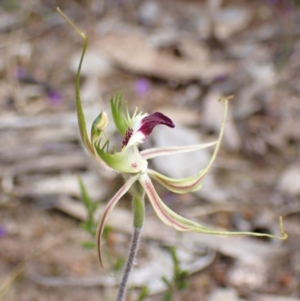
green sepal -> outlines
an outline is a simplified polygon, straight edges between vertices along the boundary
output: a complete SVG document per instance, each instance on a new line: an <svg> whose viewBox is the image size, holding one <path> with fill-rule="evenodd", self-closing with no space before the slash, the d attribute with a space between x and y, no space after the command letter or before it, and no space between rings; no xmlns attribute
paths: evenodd
<svg viewBox="0 0 300 301"><path fill-rule="evenodd" d="M128 121L128 119L126 118L122 104L122 94L117 94L116 96L111 98L110 100L111 106L111 110L114 122L116 127L121 135L124 136L129 126Z"/></svg>
<svg viewBox="0 0 300 301"><path fill-rule="evenodd" d="M76 106L78 123L80 132L81 138L84 144L90 153L94 156L94 152L91 141L89 139L86 127L86 123L85 118L83 111L81 99L80 86L81 70L88 43L88 40L84 32L82 32L57 6L57 10L62 17L72 26L83 39L84 41L80 59L76 75L76 87L75 91L76 95Z"/></svg>

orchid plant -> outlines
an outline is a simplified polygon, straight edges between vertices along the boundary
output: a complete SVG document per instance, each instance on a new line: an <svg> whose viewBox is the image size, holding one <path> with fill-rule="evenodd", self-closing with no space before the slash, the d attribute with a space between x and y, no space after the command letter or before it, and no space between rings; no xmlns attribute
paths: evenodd
<svg viewBox="0 0 300 301"><path fill-rule="evenodd" d="M151 133L156 126L164 125L174 129L175 126L171 119L159 112L151 114L139 112L137 108L131 116L127 106L124 107L121 94L111 98L110 102L112 115L115 126L123 138L119 151L110 152L109 141L104 133L108 122L107 112L103 112L94 120L89 137L86 126L80 95L80 78L81 68L87 46L87 39L84 33L75 26L58 8L59 12L84 39L84 43L76 79L76 102L79 128L82 140L89 153L103 166L122 174L125 178L125 182L108 203L99 224L96 236L97 240L98 254L101 266L103 265L100 241L105 224L111 212L120 199L129 191L133 196L134 226L134 232L124 273L119 289L117 301L124 300L128 278L135 258L145 215L145 207L144 200L146 195L157 215L162 222L180 231L192 231L205 234L232 235L240 235L265 236L273 238L286 239L288 235L284 232L281 217L280 224L281 237L265 233L241 232L234 232L209 229L198 223L185 218L168 208L155 190L152 180L157 181L169 191L180 194L192 192L200 189L204 178L211 168L219 150L225 127L229 98L223 98L224 108L223 118L219 135L217 141L198 145L147 149L141 151L139 147ZM166 176L148 167L148 160L160 156L164 156L200 150L214 145L214 151L206 167L193 176L180 179L174 179Z"/></svg>

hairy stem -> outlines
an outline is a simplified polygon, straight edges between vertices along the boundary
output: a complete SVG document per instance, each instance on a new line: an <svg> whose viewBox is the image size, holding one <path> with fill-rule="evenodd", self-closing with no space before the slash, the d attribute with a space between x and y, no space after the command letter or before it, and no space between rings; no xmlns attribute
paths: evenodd
<svg viewBox="0 0 300 301"><path fill-rule="evenodd" d="M127 289L127 285L130 273L132 269L136 255L139 243L141 231L143 229L135 228L131 243L129 254L124 272L121 283L120 284L116 301L122 301L124 300Z"/></svg>
<svg viewBox="0 0 300 301"><path fill-rule="evenodd" d="M127 287L129 277L134 264L138 248L143 225L144 223L145 210L144 197L144 193L143 189L140 184L136 184L132 192L133 196L134 223L134 231L130 246L129 253L126 264L125 268L119 288L117 297L116 301L123 301L125 298Z"/></svg>

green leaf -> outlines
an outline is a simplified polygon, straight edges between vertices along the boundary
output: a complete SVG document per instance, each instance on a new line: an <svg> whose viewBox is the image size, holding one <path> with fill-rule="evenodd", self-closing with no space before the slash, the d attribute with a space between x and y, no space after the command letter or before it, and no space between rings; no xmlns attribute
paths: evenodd
<svg viewBox="0 0 300 301"><path fill-rule="evenodd" d="M107 240L109 236L113 229L111 226L107 225L106 227L105 225L102 236L104 240Z"/></svg>
<svg viewBox="0 0 300 301"><path fill-rule="evenodd" d="M148 287L144 286L145 287L142 287L139 295L137 299L135 300L138 301L144 301L144 300L148 295Z"/></svg>
<svg viewBox="0 0 300 301"><path fill-rule="evenodd" d="M91 202L92 204L91 198L90 198L83 182L81 178L82 177L78 177L78 180L80 189L81 197L87 209L88 207L89 209Z"/></svg>
<svg viewBox="0 0 300 301"><path fill-rule="evenodd" d="M168 279L164 276L162 276L161 279L165 284L169 289L171 286L171 284Z"/></svg>
<svg viewBox="0 0 300 301"><path fill-rule="evenodd" d="M119 257L116 261L113 266L113 270L116 271L120 271L123 267L125 263L125 261L126 261L124 257Z"/></svg>
<svg viewBox="0 0 300 301"><path fill-rule="evenodd" d="M175 276L180 269L179 266L179 261L177 255L176 250L174 246L172 246L171 248L170 246L170 251L172 259L174 266L174 268Z"/></svg>
<svg viewBox="0 0 300 301"><path fill-rule="evenodd" d="M171 288L169 288L165 293L163 299L163 301L171 301L173 296L173 293Z"/></svg>
<svg viewBox="0 0 300 301"><path fill-rule="evenodd" d="M95 242L87 241L85 241L81 243L82 247L86 249L94 249L96 246Z"/></svg>
<svg viewBox="0 0 300 301"><path fill-rule="evenodd" d="M90 203L90 208L91 212L93 212L94 213L99 206L100 204L100 202L96 202L92 201L94 202Z"/></svg>
<svg viewBox="0 0 300 301"><path fill-rule="evenodd" d="M93 235L95 234L95 228L91 223L87 221L88 222L82 222L80 225L81 228L90 234Z"/></svg>

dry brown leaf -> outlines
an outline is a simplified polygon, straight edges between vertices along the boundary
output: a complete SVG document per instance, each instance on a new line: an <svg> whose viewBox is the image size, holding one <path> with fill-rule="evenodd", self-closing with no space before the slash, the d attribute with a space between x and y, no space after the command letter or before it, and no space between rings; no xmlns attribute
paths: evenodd
<svg viewBox="0 0 300 301"><path fill-rule="evenodd" d="M202 78L208 80L210 80L218 75L228 74L231 70L231 65L223 63L217 64L208 60L203 60L203 51L201 44L197 45L190 43L189 47L186 45L181 47L186 50L190 57L177 57L174 55L157 49L148 42L147 38L143 35L119 33L111 33L102 37L95 46L118 66L131 72L161 78L167 80L181 80L185 81Z"/></svg>

